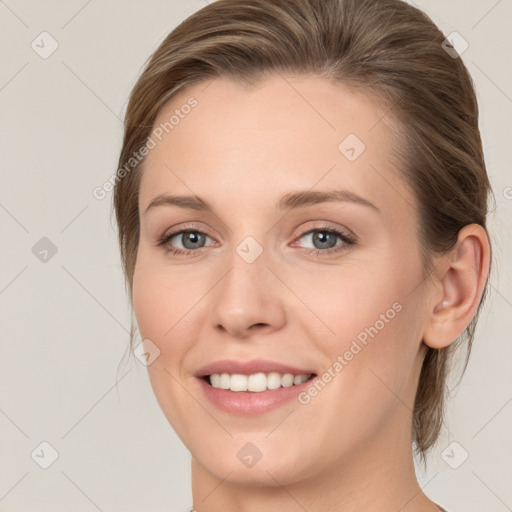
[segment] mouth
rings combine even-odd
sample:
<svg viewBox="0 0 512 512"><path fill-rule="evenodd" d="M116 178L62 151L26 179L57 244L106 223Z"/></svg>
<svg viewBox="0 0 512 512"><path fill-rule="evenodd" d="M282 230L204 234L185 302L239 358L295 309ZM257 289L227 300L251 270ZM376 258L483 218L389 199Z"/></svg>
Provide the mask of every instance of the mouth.
<svg viewBox="0 0 512 512"><path fill-rule="evenodd" d="M304 367L300 368L274 361L260 359L247 361L225 359L210 363L197 370L195 374L204 395L214 406L232 415L249 416L259 415L273 410L296 398L313 380L318 374L311 368Z"/></svg>
<svg viewBox="0 0 512 512"><path fill-rule="evenodd" d="M220 373L197 376L205 397L216 407L231 415L246 417L253 417L268 413L275 409L277 409L293 400L310 385L317 375L316 373L300 373L296 374L273 372L266 373L260 372L248 374L236 374Z"/></svg>
<svg viewBox="0 0 512 512"><path fill-rule="evenodd" d="M303 373L299 374L272 372L260 372L247 375L234 373L215 373L199 377L213 388L235 392L241 392L260 393L271 390L276 390L280 388L288 388L298 386L313 379L317 375L314 373Z"/></svg>

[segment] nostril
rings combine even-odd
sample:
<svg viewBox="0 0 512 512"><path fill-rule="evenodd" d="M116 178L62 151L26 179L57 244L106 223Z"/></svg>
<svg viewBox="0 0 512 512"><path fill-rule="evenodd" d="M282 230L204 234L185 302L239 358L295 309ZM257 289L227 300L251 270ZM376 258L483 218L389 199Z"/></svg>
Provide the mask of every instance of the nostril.
<svg viewBox="0 0 512 512"><path fill-rule="evenodd" d="M251 326L251 329L258 328L263 328L268 327L268 324L264 323L256 323Z"/></svg>

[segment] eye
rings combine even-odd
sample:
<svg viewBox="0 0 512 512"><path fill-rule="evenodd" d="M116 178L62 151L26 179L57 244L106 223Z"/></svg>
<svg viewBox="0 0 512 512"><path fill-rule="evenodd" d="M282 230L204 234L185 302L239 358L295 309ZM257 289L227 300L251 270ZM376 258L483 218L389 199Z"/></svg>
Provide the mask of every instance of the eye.
<svg viewBox="0 0 512 512"><path fill-rule="evenodd" d="M305 249L304 253L308 255L312 254L319 255L333 254L345 250L350 246L354 245L356 241L354 237L337 229L327 225L310 229L303 234L298 240L304 239L312 243L314 247L309 249ZM336 242L341 239L341 243Z"/></svg>
<svg viewBox="0 0 512 512"><path fill-rule="evenodd" d="M356 240L354 236L328 225L324 225L309 230L303 229L301 235L298 240L304 239L313 244L314 248L305 248L304 253L310 255L322 256L340 252L355 244ZM157 246L162 246L166 252L176 255L191 255L200 251L198 250L206 247L205 243L207 238L211 239L207 234L192 226L188 226L179 230L167 233L157 241ZM342 243L337 243L339 239ZM295 242L291 246L295 246Z"/></svg>
<svg viewBox="0 0 512 512"><path fill-rule="evenodd" d="M203 232L192 227L165 234L157 243L158 246L163 246L167 252L177 255L188 255L204 247L205 240L210 237Z"/></svg>

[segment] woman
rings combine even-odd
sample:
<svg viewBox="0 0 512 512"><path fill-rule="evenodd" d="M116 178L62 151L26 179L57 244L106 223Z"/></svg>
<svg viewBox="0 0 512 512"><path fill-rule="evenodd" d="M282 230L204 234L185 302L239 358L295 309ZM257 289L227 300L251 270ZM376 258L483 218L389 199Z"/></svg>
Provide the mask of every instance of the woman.
<svg viewBox="0 0 512 512"><path fill-rule="evenodd" d="M487 288L492 253L486 227L487 197L490 192L478 126L478 108L469 73L453 48L427 15L399 0L220 0L190 16L167 36L152 56L132 92L126 113L125 133L113 196L124 272L144 348L151 384L165 416L192 454L193 507L200 512L244 510L422 512L444 510L421 491L415 475L412 450L423 459L439 437L450 358L462 343L470 351L476 322Z"/></svg>

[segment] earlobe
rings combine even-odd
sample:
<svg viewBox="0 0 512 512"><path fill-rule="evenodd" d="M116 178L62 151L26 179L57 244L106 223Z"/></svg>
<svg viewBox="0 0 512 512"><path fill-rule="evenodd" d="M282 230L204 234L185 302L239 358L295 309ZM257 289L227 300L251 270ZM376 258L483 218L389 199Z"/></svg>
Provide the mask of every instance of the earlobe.
<svg viewBox="0 0 512 512"><path fill-rule="evenodd" d="M423 342L429 347L437 349L448 347L466 329L478 309L489 271L490 259L490 245L486 231L482 226L475 224L465 226L459 232L458 239L454 248L444 256L438 265L436 284L439 288L429 305L427 324L423 336Z"/></svg>

